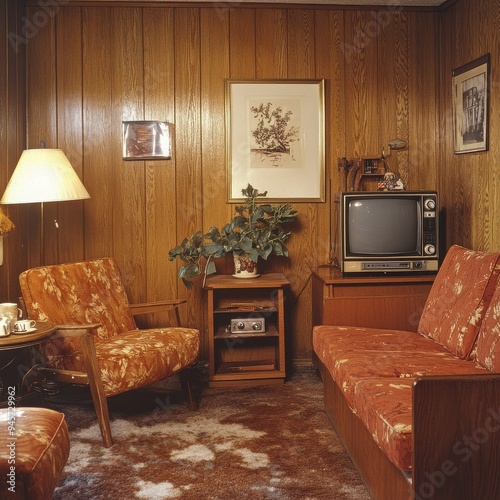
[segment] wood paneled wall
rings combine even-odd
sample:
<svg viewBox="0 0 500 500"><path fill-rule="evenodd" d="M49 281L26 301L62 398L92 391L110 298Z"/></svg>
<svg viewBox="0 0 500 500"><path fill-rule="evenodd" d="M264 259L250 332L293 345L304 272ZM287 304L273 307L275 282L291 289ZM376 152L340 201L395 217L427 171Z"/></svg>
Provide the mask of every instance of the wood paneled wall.
<svg viewBox="0 0 500 500"><path fill-rule="evenodd" d="M487 251L500 251L500 116L498 112L500 95L500 3L495 0L459 0L441 15L440 38L441 67L440 90L440 146L439 183L442 201L446 209L446 236L448 244L457 243L475 249ZM452 70L488 52L491 56L490 121L489 125L490 141L489 151L457 155L453 155L453 128L451 98L451 80Z"/></svg>
<svg viewBox="0 0 500 500"><path fill-rule="evenodd" d="M2 194L13 170L25 146L26 113L25 96L25 71L24 66L27 37L22 20L25 10L25 1L8 0L0 3L0 70L0 189ZM12 300L16 301L19 294L18 276L21 271L26 268L28 260L28 227L20 221L28 216L25 208L3 206L2 209L16 225L15 229L4 237L4 263L0 268L0 301Z"/></svg>
<svg viewBox="0 0 500 500"><path fill-rule="evenodd" d="M387 141L398 136L408 142L409 148L390 157L391 168L401 175L408 189L441 189L447 212L460 213L454 202L459 183L453 161L469 162L443 152L441 132L445 128L445 143L449 143L444 94L450 80L442 76L440 51L451 55L444 66L462 63L469 58L456 24L467 23L456 19L473 7L472 2L461 0L444 13L427 10L328 8L324 6L250 6L161 4L142 6L136 4L63 4L37 29L36 42L27 44L27 146L33 148L44 138L48 147L63 147L91 194L91 200L46 206L45 261L49 263L112 255L119 261L131 300L142 301L186 295L190 303L183 313L184 322L207 332L200 284L188 292L176 278L176 264L168 262L168 250L193 231L227 222L234 208L226 203L224 108L224 79L255 79L323 78L326 84L326 128L327 202L296 204L300 217L289 245L290 259L272 258L263 265L263 272L283 271L291 283L288 305L287 358L295 360L311 360L311 308L310 268L330 261L330 232L331 194L342 187L336 158L380 154ZM172 161L122 161L121 121L145 119L168 120L174 124L175 145ZM19 222L30 227L30 266L38 264L37 207L30 207L31 218ZM455 29L454 44L464 45L460 59L448 38ZM486 210L476 204L484 199L476 192L471 212ZM27 19L33 19L41 8L33 4L28 8ZM220 272L230 272L229 263L217 262ZM461 181L472 177L470 168L464 167ZM448 227L448 237L458 236L460 231ZM474 237L469 240L477 246L484 246ZM487 196L494 195L490 181ZM488 48L483 40L476 49ZM478 222L471 234L483 226ZM475 224L464 216L463 223ZM59 220L59 230L51 221ZM495 244L491 233L489 246Z"/></svg>

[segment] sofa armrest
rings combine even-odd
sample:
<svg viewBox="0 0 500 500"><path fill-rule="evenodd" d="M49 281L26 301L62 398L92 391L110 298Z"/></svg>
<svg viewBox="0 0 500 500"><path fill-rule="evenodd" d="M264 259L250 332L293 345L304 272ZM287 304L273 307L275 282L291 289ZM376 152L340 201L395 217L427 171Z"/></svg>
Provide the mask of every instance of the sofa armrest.
<svg viewBox="0 0 500 500"><path fill-rule="evenodd" d="M457 498L500 498L500 476L497 471L500 461L500 374L491 374L482 375L427 376L416 379L413 388L413 485L415 499L432 498L450 499Z"/></svg>
<svg viewBox="0 0 500 500"><path fill-rule="evenodd" d="M186 303L187 299L172 299L168 300L144 303L130 304L129 308L133 316L169 311L169 319L172 326L180 326L180 319L178 309L179 305Z"/></svg>

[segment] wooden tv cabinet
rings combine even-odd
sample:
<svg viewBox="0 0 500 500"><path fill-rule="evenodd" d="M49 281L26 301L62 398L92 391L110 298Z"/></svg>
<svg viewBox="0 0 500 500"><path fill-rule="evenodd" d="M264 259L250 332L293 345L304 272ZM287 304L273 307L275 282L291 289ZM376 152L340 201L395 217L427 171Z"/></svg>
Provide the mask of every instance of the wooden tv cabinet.
<svg viewBox="0 0 500 500"><path fill-rule="evenodd" d="M436 274L361 276L345 276L336 268L328 266L313 269L312 295L313 311L313 325L325 324L343 326L355 326L416 331L421 313Z"/></svg>

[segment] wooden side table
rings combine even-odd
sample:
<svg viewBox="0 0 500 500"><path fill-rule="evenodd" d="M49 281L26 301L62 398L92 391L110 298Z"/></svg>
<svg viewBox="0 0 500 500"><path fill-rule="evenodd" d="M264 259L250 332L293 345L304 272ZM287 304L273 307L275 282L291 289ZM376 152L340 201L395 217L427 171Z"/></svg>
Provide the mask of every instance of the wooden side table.
<svg viewBox="0 0 500 500"><path fill-rule="evenodd" d="M8 336L4 337L0 337L0 350L10 350L28 347L30 346L37 345L45 341L49 336L53 334L55 330L55 326L48 322L36 322L35 331L30 333L12 333Z"/></svg>
<svg viewBox="0 0 500 500"><path fill-rule="evenodd" d="M35 326L36 330L32 332L19 334L12 333L8 336L4 337L0 337L0 354L9 351L16 351L13 355L11 360L2 367L7 368L9 367L19 354L23 356L22 350L31 348L41 344L47 340L56 330L55 325L48 322L37 322ZM22 397L22 383L12 383L1 380L9 377L13 379L29 372L33 364L33 354L29 359L27 355L25 360L20 356L19 366L16 366L14 372L8 373L6 377L0 378L0 384L9 393L4 395L10 399L14 398L16 402L20 401ZM0 408L6 404L2 397L0 404Z"/></svg>
<svg viewBox="0 0 500 500"><path fill-rule="evenodd" d="M251 385L283 383L286 375L285 364L285 341L284 290L290 284L282 273L271 273L248 279L236 278L229 275L213 275L208 277L204 286L207 300L209 352L209 386L247 386ZM254 324L265 325L264 331L257 331L252 328ZM246 326L237 325L240 319Z"/></svg>

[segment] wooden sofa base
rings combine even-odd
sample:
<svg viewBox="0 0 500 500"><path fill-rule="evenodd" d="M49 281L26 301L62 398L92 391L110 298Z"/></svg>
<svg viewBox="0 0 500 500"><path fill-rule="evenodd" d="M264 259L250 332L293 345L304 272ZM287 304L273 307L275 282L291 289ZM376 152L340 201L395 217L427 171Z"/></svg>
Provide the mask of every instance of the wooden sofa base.
<svg viewBox="0 0 500 500"><path fill-rule="evenodd" d="M423 500L427 499L452 500L468 500L500 498L500 374L482 375L427 376L415 379L413 391L413 471L411 476L395 466L379 448L362 422L350 409L341 391L323 364L318 362L324 385L325 409L337 433L362 477L372 498L383 500Z"/></svg>
<svg viewBox="0 0 500 500"><path fill-rule="evenodd" d="M392 499L405 500L411 498L411 484L408 479L386 456L375 443L372 436L364 425L349 407L341 391L324 366L320 364L320 370L324 385L324 398L325 410L337 434L341 440L355 466L358 470L372 498L387 500Z"/></svg>

